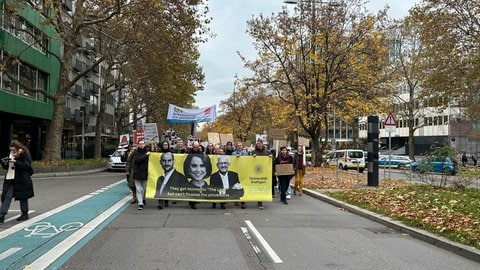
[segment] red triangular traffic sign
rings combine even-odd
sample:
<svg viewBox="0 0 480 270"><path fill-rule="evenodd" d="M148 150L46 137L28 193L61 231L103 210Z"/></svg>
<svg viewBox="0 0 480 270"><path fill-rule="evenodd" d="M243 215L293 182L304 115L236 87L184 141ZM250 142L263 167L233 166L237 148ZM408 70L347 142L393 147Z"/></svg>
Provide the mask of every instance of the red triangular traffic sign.
<svg viewBox="0 0 480 270"><path fill-rule="evenodd" d="M395 126L397 125L396 120L392 112L389 112L388 116L387 117L384 122L384 125L387 126Z"/></svg>

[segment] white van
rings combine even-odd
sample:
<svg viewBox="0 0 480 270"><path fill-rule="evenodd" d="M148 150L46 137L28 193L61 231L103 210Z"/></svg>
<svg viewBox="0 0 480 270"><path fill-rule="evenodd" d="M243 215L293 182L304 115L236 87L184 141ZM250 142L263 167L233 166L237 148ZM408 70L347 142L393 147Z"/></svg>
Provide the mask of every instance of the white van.
<svg viewBox="0 0 480 270"><path fill-rule="evenodd" d="M346 170L351 169L358 170L362 174L365 169L365 158L364 151L359 149L344 149L342 150L338 150L334 151L332 157L328 162L329 165L333 165L338 166L338 168Z"/></svg>

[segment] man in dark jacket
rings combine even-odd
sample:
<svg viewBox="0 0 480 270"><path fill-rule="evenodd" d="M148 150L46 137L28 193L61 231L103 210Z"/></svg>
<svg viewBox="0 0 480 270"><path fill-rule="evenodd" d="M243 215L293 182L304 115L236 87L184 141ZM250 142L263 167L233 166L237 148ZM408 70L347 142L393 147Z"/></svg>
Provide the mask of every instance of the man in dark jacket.
<svg viewBox="0 0 480 270"><path fill-rule="evenodd" d="M137 149L133 155L133 162L134 166L133 171L133 177L135 184L137 196L138 204L138 210L143 210L144 205L146 204L145 197L145 193L148 174L148 157L150 153L147 148L144 140L139 140L137 144Z"/></svg>
<svg viewBox="0 0 480 270"><path fill-rule="evenodd" d="M290 184L290 181L294 174L294 169L292 165L292 170L291 174L283 175L279 175L276 169L276 173L279 183L280 193L280 197L281 201L285 204L288 204L286 196L287 191ZM286 147L282 146L281 148L280 146L280 152L278 156L275 160L275 164L277 165L284 164L294 164L294 160L292 156L290 155Z"/></svg>

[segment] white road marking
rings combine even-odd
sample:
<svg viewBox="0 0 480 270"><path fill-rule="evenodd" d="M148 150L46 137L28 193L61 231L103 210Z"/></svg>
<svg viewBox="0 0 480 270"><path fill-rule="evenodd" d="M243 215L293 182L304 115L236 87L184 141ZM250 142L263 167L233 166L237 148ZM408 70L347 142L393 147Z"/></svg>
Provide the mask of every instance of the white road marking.
<svg viewBox="0 0 480 270"><path fill-rule="evenodd" d="M70 207L80 203L94 196L92 191L91 194L83 196L73 201L63 205L57 208L39 215L22 222L11 227L3 231L0 231L0 240L10 235L22 230L27 227L48 217L58 213ZM120 184L125 183L125 179L123 179L108 186L111 187Z"/></svg>
<svg viewBox="0 0 480 270"><path fill-rule="evenodd" d="M261 252L261 249L251 241L251 238L248 232L248 229L244 227L241 227L241 229L244 234L246 238L250 244L254 251L255 252L258 254Z"/></svg>
<svg viewBox="0 0 480 270"><path fill-rule="evenodd" d="M63 241L51 249L29 265L28 264L28 269L47 269L47 267L60 257L67 251L100 225L103 222L127 203L131 199L131 195L125 197L119 201L111 207L88 223L71 235L63 240Z"/></svg>
<svg viewBox="0 0 480 270"><path fill-rule="evenodd" d="M21 216L19 215L21 214L17 214L7 219L5 219L5 223L8 222L12 221ZM22 210L9 210L9 212L19 212ZM35 212L35 210L30 210L28 213L30 214Z"/></svg>
<svg viewBox="0 0 480 270"><path fill-rule="evenodd" d="M12 248L11 248L0 254L0 261L8 257L18 251L22 249L23 248L18 247L14 247Z"/></svg>
<svg viewBox="0 0 480 270"><path fill-rule="evenodd" d="M266 251L274 263L283 263L283 262L273 249L271 247L268 243L249 220L245 220L245 222L249 228L255 236Z"/></svg>

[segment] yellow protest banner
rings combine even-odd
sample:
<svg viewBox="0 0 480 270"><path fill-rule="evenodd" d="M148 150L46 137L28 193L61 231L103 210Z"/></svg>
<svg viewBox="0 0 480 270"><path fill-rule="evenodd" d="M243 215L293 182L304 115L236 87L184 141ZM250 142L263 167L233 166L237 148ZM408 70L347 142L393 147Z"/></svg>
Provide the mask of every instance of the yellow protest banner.
<svg viewBox="0 0 480 270"><path fill-rule="evenodd" d="M148 176L146 191L146 198L182 201L215 202L250 201L254 202L263 201L272 201L272 158L267 156L237 156L215 155L159 153L153 153L149 155Z"/></svg>

